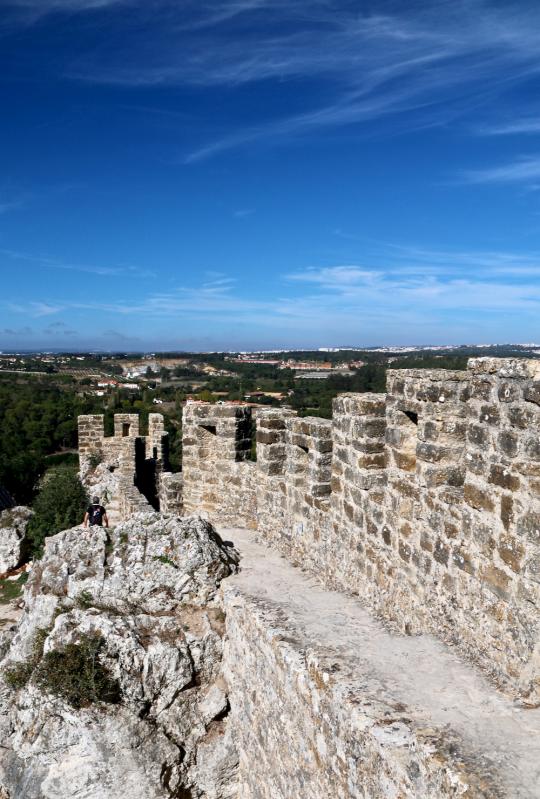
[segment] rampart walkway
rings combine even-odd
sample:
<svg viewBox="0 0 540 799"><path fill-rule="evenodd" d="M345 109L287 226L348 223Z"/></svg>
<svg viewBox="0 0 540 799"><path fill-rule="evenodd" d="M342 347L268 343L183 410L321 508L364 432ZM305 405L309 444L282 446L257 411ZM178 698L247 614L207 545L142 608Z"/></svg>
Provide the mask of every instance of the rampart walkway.
<svg viewBox="0 0 540 799"><path fill-rule="evenodd" d="M394 720L389 719L386 740L380 722L374 722L370 734L394 751L418 748L418 735L428 730L442 735L433 748L441 751L441 741L452 742L442 750L454 769L457 762L460 775L474 775L474 785L464 792L456 786L456 796L525 798L540 797L540 709L523 709L499 693L475 669L460 659L451 649L429 635L414 637L391 634L353 598L323 589L316 581L264 546L256 543L254 532L237 529L221 529L222 537L233 541L242 553L242 572L224 583L225 601L233 607L251 603L280 628L276 638L307 663L315 657L319 663L334 664L322 678L331 682L334 693L351 699L351 690L355 691L357 706L369 697L394 709ZM294 735L310 737L300 716L288 721L285 701L276 717L282 752L290 748L292 764L297 759L301 775L283 774L290 788L281 788L279 783L259 789L252 787L264 774L264 766L250 762L255 774L251 790L248 776L243 795L251 797L282 796L316 796L325 786L318 782L317 771L335 768L329 751L322 763L294 752ZM252 697L250 739L244 742L248 752L261 751L261 758L271 757L272 709L265 706L266 685L261 685L258 698ZM314 744L322 755L335 731L321 707L313 714L320 731L314 733ZM360 780L347 796L410 796L406 793L363 791ZM436 797L425 781L412 795ZM355 785L349 757L349 786ZM239 684L236 691L250 694L246 685ZM258 727L258 707L263 719ZM280 767L287 772L286 757ZM260 659L268 657L261 647ZM288 689L281 687L275 696Z"/></svg>

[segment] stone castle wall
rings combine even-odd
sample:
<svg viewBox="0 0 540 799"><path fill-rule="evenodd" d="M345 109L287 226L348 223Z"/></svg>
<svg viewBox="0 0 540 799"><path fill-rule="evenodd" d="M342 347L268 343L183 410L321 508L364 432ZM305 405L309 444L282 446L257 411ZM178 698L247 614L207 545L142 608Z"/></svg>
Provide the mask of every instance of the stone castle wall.
<svg viewBox="0 0 540 799"><path fill-rule="evenodd" d="M82 480L92 493L106 493L109 519L114 523L128 519L136 512L151 509L152 503L145 494L149 495L163 512L180 514L182 510L182 475L168 472L167 456L168 450L168 435L164 429L164 420L161 414L149 414L147 436L140 435L139 414L114 414L114 436L104 436L104 415L83 415L78 417L78 432L80 471Z"/></svg>
<svg viewBox="0 0 540 799"><path fill-rule="evenodd" d="M500 799L520 794L503 792L496 770L450 730L435 727L424 717L395 699L388 687L348 664L338 645L334 651L312 646L279 606L253 596L245 587L238 589L226 582L222 584L227 623L224 654L225 670L231 677L229 684L230 715L228 720L239 755L238 796L244 799L320 799L326 797L361 799L368 797L387 799L439 799L457 797L476 799Z"/></svg>
<svg viewBox="0 0 540 799"><path fill-rule="evenodd" d="M224 525L255 527L255 464L248 460L251 448L251 407L227 405L212 405L204 403L193 403L184 407L183 420L183 505L185 513L195 513Z"/></svg>
<svg viewBox="0 0 540 799"><path fill-rule="evenodd" d="M217 524L251 527L293 561L316 574L329 586L356 595L406 633L433 632L457 646L507 688L533 703L540 698L540 652L538 610L540 598L540 361L487 359L472 360L467 371L390 370L386 395L346 394L335 399L333 419L297 418L292 411L273 409L257 413L257 463L248 461L250 409L242 406L190 404L184 410L184 511L201 513Z"/></svg>

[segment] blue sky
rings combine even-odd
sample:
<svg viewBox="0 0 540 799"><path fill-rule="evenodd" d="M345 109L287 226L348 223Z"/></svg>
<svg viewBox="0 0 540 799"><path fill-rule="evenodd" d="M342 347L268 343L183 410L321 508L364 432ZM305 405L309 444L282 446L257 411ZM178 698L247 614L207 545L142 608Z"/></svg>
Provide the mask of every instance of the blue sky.
<svg viewBox="0 0 540 799"><path fill-rule="evenodd" d="M0 348L217 349L428 343L540 341L540 6L537 2L460 0L350 2L341 0L0 0L0 270Z"/></svg>

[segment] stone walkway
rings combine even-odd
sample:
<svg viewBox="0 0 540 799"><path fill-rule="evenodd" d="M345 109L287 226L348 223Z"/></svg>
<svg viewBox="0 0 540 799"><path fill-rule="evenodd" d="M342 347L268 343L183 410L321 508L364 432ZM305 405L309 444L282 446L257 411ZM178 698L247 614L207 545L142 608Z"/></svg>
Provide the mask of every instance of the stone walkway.
<svg viewBox="0 0 540 799"><path fill-rule="evenodd" d="M407 706L409 712L430 726L455 733L461 740L464 748L488 764L504 796L513 799L540 799L540 709L523 709L495 690L479 671L460 659L451 649L430 636L410 637L391 634L353 598L324 589L312 578L263 545L256 543L254 532L236 529L221 529L221 535L235 544L242 554L241 573L230 580L238 590L249 596L266 601L284 613L304 646L323 652L327 647L335 658L336 650L350 671L385 695Z"/></svg>

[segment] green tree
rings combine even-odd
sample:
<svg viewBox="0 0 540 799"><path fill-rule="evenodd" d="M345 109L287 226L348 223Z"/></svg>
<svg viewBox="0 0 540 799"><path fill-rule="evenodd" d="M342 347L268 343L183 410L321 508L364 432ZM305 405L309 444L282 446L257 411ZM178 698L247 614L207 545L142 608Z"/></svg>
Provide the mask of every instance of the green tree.
<svg viewBox="0 0 540 799"><path fill-rule="evenodd" d="M28 525L27 536L30 552L35 557L39 557L42 553L45 538L81 523L84 513L89 501L88 496L77 475L76 471L71 467L63 466L51 469L44 476L41 487L33 504L34 513Z"/></svg>
<svg viewBox="0 0 540 799"><path fill-rule="evenodd" d="M205 402L214 402L216 401L216 397L209 390L205 389L203 389L198 395L198 399Z"/></svg>
<svg viewBox="0 0 540 799"><path fill-rule="evenodd" d="M34 494L35 486L43 469L44 461L42 457L32 453L22 452L8 457L0 452L0 485L7 489L12 495L18 504L29 504Z"/></svg>

